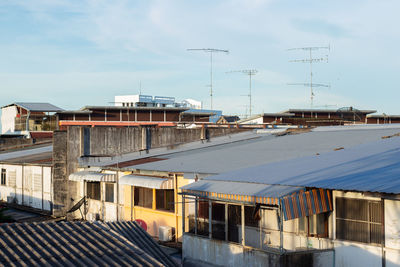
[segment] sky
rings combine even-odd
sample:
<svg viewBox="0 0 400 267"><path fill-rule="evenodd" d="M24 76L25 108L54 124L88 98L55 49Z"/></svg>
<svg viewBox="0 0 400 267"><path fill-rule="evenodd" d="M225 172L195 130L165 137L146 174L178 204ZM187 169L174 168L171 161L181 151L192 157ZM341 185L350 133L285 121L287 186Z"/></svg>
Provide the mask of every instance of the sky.
<svg viewBox="0 0 400 267"><path fill-rule="evenodd" d="M78 109L86 105L113 105L115 95L138 94L172 96L179 101L190 98L202 101L205 108L209 108L210 60L209 54L201 51L187 51L191 48L212 48L229 50L229 54L217 53L213 54L213 70L214 108L223 110L225 114L246 115L249 111L249 76L243 73L230 71L254 69L259 71L252 79L252 113L277 112L292 108L310 108L310 88L302 85L288 85L292 83L310 83L310 64L290 61L309 58L309 51L287 49L303 47L331 47L312 51L314 58L328 58L328 62L313 63L313 82L331 86L314 88L314 107L334 109L351 106L360 109L374 109L387 114L400 114L398 82L400 59L400 15L400 0L371 1L367 0L344 1L292 0L227 0L217 1L159 0L139 1L117 0L110 1L100 0L37 0L33 1L11 0L0 0L0 106L16 102L49 102L65 109Z"/></svg>

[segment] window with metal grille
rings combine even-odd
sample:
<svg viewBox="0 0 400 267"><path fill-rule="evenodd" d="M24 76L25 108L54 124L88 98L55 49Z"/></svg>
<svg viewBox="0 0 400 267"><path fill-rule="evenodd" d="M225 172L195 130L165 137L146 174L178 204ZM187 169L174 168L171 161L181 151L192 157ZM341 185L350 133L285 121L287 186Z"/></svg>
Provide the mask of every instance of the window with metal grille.
<svg viewBox="0 0 400 267"><path fill-rule="evenodd" d="M100 200L100 182L87 182L87 190L86 194L87 198L93 199L96 200Z"/></svg>
<svg viewBox="0 0 400 267"><path fill-rule="evenodd" d="M152 208L153 198L153 189L146 188L140 187L135 187L134 192L134 204L135 206L139 206L147 208Z"/></svg>
<svg viewBox="0 0 400 267"><path fill-rule="evenodd" d="M156 190L156 209L168 211L174 212L174 190L172 189L158 189L160 190Z"/></svg>
<svg viewBox="0 0 400 267"><path fill-rule="evenodd" d="M1 169L1 185L6 185L6 169Z"/></svg>
<svg viewBox="0 0 400 267"><path fill-rule="evenodd" d="M340 198L336 198L336 238L338 239L356 241L366 243L381 244L383 240L382 236L383 232L382 226L383 218L383 210L381 201L362 200L358 199Z"/></svg>
<svg viewBox="0 0 400 267"><path fill-rule="evenodd" d="M110 183L106 183L105 186L105 201L108 202L112 202L113 204L114 200L114 184Z"/></svg>

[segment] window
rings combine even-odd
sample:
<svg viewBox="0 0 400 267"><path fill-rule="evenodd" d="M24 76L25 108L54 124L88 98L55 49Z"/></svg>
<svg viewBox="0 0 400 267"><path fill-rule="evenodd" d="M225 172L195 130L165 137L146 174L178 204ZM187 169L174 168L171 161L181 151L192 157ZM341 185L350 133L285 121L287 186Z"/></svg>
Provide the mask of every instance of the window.
<svg viewBox="0 0 400 267"><path fill-rule="evenodd" d="M382 235L383 234L382 229L383 213L381 201L362 200L358 199L340 198L336 198L336 238L338 239L355 241L367 243L381 244L383 240Z"/></svg>
<svg viewBox="0 0 400 267"><path fill-rule="evenodd" d="M135 187L134 190L134 205L148 208L152 208L153 198L153 189L146 188L140 187Z"/></svg>
<svg viewBox="0 0 400 267"><path fill-rule="evenodd" d="M329 236L328 229L328 225L329 213L321 213L319 214L315 214L310 216L298 218L298 228L299 232L311 237L315 237L324 238Z"/></svg>
<svg viewBox="0 0 400 267"><path fill-rule="evenodd" d="M156 190L156 209L170 211L174 212L174 191L173 189L169 189L165 190L161 189L160 190Z"/></svg>
<svg viewBox="0 0 400 267"><path fill-rule="evenodd" d="M212 203L212 238L215 239L221 240L225 240L225 204L216 203Z"/></svg>
<svg viewBox="0 0 400 267"><path fill-rule="evenodd" d="M1 169L1 185L6 185L6 169Z"/></svg>
<svg viewBox="0 0 400 267"><path fill-rule="evenodd" d="M108 202L112 202L113 204L114 200L114 184L110 183L106 183L105 186L105 201Z"/></svg>
<svg viewBox="0 0 400 267"><path fill-rule="evenodd" d="M87 198L93 199L96 200L100 200L100 182L87 182L87 195L86 193Z"/></svg>
<svg viewBox="0 0 400 267"><path fill-rule="evenodd" d="M257 227L259 226L258 223L260 218L258 217L259 215L259 208L254 207L250 206L245 206L245 226Z"/></svg>

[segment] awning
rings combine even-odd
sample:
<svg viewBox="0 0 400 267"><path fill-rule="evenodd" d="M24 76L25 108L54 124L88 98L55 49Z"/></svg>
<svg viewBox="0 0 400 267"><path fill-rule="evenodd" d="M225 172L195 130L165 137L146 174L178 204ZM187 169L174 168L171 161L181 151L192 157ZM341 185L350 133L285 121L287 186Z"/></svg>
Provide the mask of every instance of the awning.
<svg viewBox="0 0 400 267"><path fill-rule="evenodd" d="M115 174L103 173L91 171L79 171L81 172L76 172L69 175L69 180L74 181L86 181L105 182L115 182Z"/></svg>
<svg viewBox="0 0 400 267"><path fill-rule="evenodd" d="M226 181L206 180L201 180L181 187L183 194L204 197L209 197L224 200L256 203L272 205L278 205L279 199L284 196L305 189L302 187L264 184L241 182Z"/></svg>
<svg viewBox="0 0 400 267"><path fill-rule="evenodd" d="M124 185L128 185L141 187L157 189L174 189L173 183L173 179L148 176L130 175L124 175L126 176L122 176L119 180L119 184Z"/></svg>
<svg viewBox="0 0 400 267"><path fill-rule="evenodd" d="M331 191L323 189L313 189L309 191L304 191L302 190L281 198L280 202L284 216L284 220L289 220L301 217L308 216L325 212L332 211L333 209Z"/></svg>

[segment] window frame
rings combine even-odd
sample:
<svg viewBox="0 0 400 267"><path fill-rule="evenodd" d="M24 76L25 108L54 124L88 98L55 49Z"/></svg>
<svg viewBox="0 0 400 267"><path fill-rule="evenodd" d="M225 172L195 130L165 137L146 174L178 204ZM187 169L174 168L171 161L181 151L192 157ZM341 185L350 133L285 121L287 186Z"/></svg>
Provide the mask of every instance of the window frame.
<svg viewBox="0 0 400 267"><path fill-rule="evenodd" d="M154 198L153 193L153 189L144 187L135 186L134 189L134 205L135 207L139 207L151 209L153 208L153 200ZM149 195L151 195L151 198L150 205L146 205L146 198ZM146 196L146 192L147 190L149 194L147 195ZM145 198L145 199L139 199L140 197Z"/></svg>
<svg viewBox="0 0 400 267"><path fill-rule="evenodd" d="M156 205L155 209L157 210L174 213L175 211L175 203L174 199L175 199L174 189L156 189L156 195L155 197L156 201ZM160 202L158 197L160 196L157 194L162 192L163 194L162 193L163 202L162 200L163 207L159 206L161 205L161 200ZM167 193L169 194L173 193L172 194L172 199L168 199ZM169 200L172 200L172 204L169 203ZM169 196L170 198L171 196L171 195Z"/></svg>
<svg viewBox="0 0 400 267"><path fill-rule="evenodd" d="M335 202L335 239L340 240L351 242L358 242L363 244L374 245L382 245L384 242L384 213L383 200L378 200L364 199L344 197L336 197ZM363 214L359 217L362 217L362 215L366 216L366 219L350 218L342 218L338 214L338 199L341 200L346 201L363 202L367 204L365 210L367 214ZM340 222L345 223L362 225L366 226L367 231L363 232L364 237L367 241L360 240L342 238L349 234L345 231L341 232L338 226ZM374 216L372 209L374 205L379 208L373 212L380 214L380 218ZM374 242L373 237L374 234L377 236L380 242ZM356 216L354 212L342 211L343 212L348 212L350 216ZM373 233L373 229L380 229L375 233ZM355 206L362 207L361 202ZM377 219L381 222L372 221ZM379 226L377 228L371 226ZM358 229L362 229L361 227L357 227ZM342 216L345 217L346 215ZM358 235L361 236L361 234Z"/></svg>

